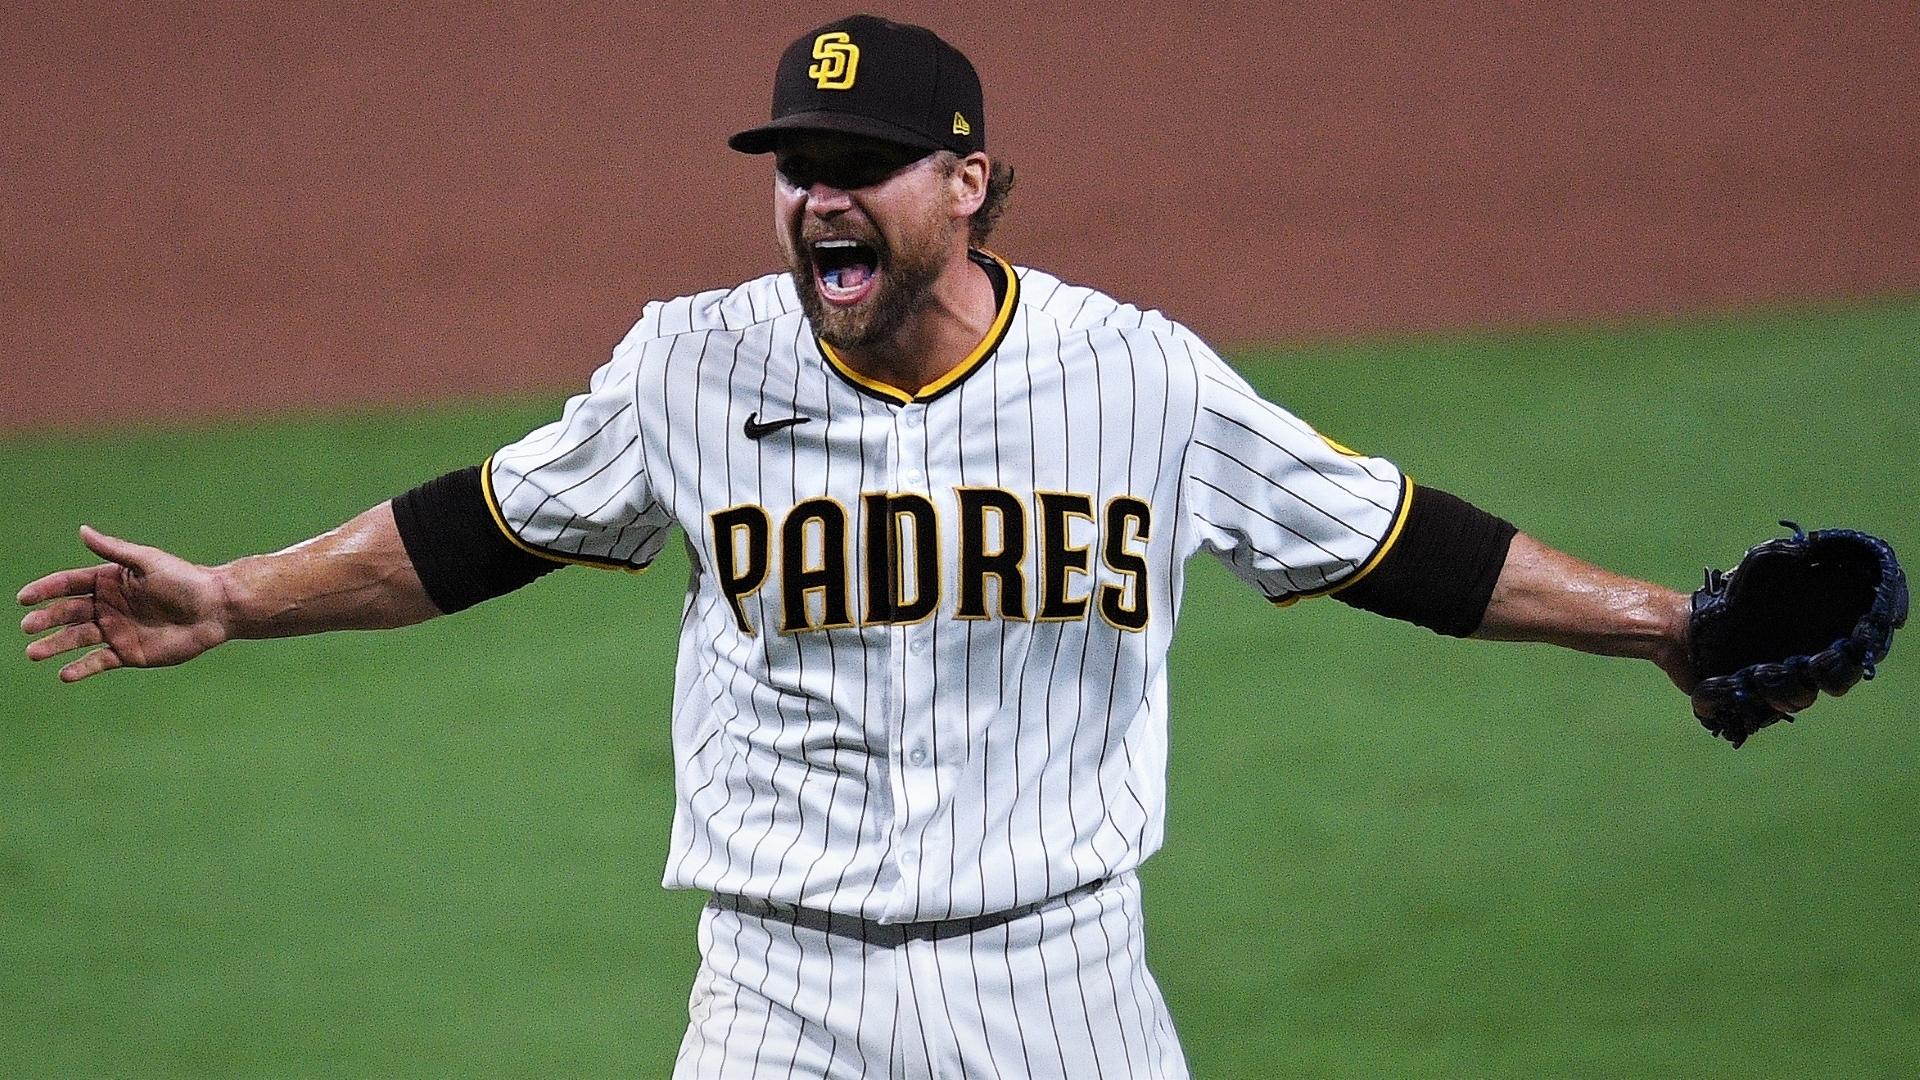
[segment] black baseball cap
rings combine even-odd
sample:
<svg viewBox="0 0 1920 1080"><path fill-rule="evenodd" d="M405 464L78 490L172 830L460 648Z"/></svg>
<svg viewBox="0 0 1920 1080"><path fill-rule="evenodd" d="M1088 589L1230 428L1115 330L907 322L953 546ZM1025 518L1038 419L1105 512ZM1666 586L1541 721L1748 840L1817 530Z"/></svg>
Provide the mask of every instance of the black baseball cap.
<svg viewBox="0 0 1920 1080"><path fill-rule="evenodd" d="M869 15L855 15L824 25L794 41L783 53L775 77L771 122L732 135L728 146L740 152L757 154L775 151L783 132L828 131L861 135L931 151L943 149L962 155L985 149L985 131L982 90L977 72L964 55L930 30Z"/></svg>

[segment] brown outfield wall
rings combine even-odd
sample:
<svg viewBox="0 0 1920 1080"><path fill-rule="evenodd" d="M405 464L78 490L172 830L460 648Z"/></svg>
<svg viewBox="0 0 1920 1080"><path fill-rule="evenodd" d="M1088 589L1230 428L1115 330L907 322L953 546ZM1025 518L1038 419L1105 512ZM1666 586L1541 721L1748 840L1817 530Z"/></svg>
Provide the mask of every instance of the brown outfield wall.
<svg viewBox="0 0 1920 1080"><path fill-rule="evenodd" d="M0 364L0 426L100 427L116 420L578 386L649 298L731 283L774 266L765 163L727 152L723 136L764 116L772 62L790 37L839 13L771 4L670 8L495 5L398 11L362 4L156 9L143 5L13 4L0 37L5 335ZM987 80L991 143L1023 176L997 249L1169 312L1219 343L1575 318L1920 290L1920 20L1910 3L1820 5L1748 3L1557 5L1504 4L1272 6L1199 14L1131 0L1094 6L901 4L888 14L933 25L974 55Z"/></svg>

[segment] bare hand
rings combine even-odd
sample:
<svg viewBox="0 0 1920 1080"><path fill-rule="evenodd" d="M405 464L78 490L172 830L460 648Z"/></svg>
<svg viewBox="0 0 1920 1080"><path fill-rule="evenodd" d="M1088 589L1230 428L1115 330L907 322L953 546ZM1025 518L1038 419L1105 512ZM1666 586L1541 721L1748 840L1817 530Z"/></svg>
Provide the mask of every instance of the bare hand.
<svg viewBox="0 0 1920 1080"><path fill-rule="evenodd" d="M157 667L183 663L227 640L221 587L214 572L158 549L118 539L83 525L79 537L89 549L110 562L96 566L55 572L26 585L17 596L22 605L47 604L26 615L20 626L28 635L54 631L29 643L26 657L37 662L79 648L98 646L62 667L58 677L69 683L124 666Z"/></svg>

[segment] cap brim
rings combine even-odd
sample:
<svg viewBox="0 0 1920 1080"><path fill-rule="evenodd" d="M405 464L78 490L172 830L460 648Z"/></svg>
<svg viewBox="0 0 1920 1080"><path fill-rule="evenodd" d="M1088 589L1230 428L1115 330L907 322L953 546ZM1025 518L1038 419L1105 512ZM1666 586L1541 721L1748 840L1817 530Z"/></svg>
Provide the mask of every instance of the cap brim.
<svg viewBox="0 0 1920 1080"><path fill-rule="evenodd" d="M748 154L765 154L777 149L782 136L789 133L815 131L858 135L930 151L944 148L943 144L922 134L881 119L841 112L818 110L791 114L731 136L728 141L729 148Z"/></svg>

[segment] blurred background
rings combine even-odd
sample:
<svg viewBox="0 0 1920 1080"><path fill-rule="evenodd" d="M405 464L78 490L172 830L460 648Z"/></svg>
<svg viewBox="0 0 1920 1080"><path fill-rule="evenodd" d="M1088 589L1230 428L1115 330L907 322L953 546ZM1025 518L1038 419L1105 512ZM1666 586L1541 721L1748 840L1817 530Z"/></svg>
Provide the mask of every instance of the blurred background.
<svg viewBox="0 0 1920 1080"><path fill-rule="evenodd" d="M727 151L725 136L767 115L773 64L786 41L833 15L784 5L140 5L14 4L1 42L7 362L0 370L0 422L14 428L239 413L290 403L322 407L576 386L650 299L724 285L775 267L766 161ZM1499 326L1909 292L1920 287L1920 81L1911 76L1920 35L1911 4L1630 3L1542 9L1470 1L1445 5L1226 5L1202 13L1146 4L982 10L969 4L904 4L890 14L937 27L971 54L987 85L989 145L1022 175L997 248L1010 257L1169 311L1221 346L1467 326Z"/></svg>
<svg viewBox="0 0 1920 1080"><path fill-rule="evenodd" d="M1913 554L1920 327L1920 20L1910 4L1615 4L1557 9L1477 3L1212 7L896 5L883 13L934 27L972 56L987 86L989 146L1021 173L997 251L1170 313L1221 346L1261 389L1345 443L1387 456L1577 554L1681 588L1775 530L1775 518L1873 529ZM0 486L0 580L18 583L85 558L72 532L82 520L208 562L289 544L545 422L651 300L773 270L767 163L726 151L724 136L764 117L779 49L843 10L767 5L24 5L0 19ZM1177 650L1169 847L1145 871L1152 958L1199 1076L1910 1076L1920 1072L1916 675L1899 647L1881 680L1735 752L1708 739L1654 670L1541 648L1451 642L1326 603L1275 611L1211 566L1197 566ZM672 788L666 717L683 560L636 579L573 569L469 613L403 632L230 646L180 671L128 673L61 688L50 668L0 656L0 1072L19 1076L666 1075L684 1021L699 897L659 890Z"/></svg>

